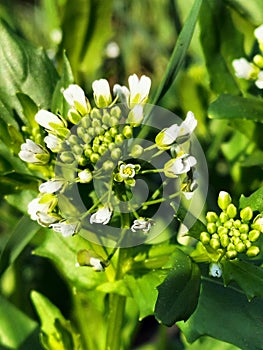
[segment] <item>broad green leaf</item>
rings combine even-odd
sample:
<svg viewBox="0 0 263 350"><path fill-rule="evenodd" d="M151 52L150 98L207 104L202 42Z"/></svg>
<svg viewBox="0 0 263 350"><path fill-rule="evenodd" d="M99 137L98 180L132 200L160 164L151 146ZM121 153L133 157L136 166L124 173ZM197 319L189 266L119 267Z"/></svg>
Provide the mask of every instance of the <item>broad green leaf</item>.
<svg viewBox="0 0 263 350"><path fill-rule="evenodd" d="M34 101L27 95L23 93L19 92L16 95L22 107L23 114L26 119L29 123L32 129L33 128L39 127L39 126L35 120L34 117L38 110L38 108Z"/></svg>
<svg viewBox="0 0 263 350"><path fill-rule="evenodd" d="M2 346L11 349L19 349L24 350L29 349L31 343L31 349L40 350L41 348L36 338L35 338L29 342L29 338L36 332L38 328L38 324L23 313L8 301L4 297L0 296L0 346L2 350ZM28 347L24 346L26 342Z"/></svg>
<svg viewBox="0 0 263 350"><path fill-rule="evenodd" d="M263 326L261 320L262 316L263 300L256 298L249 302L244 294L236 288L234 289L225 287L214 279L202 281L202 286L198 305L195 311L188 321L178 323L178 325L183 332L189 342L193 342L201 336L206 335L231 343L243 350L261 350L263 347L263 340L262 336Z"/></svg>
<svg viewBox="0 0 263 350"><path fill-rule="evenodd" d="M76 289L87 291L95 288L99 285L107 281L105 274L107 272L96 272L89 266L76 267L77 257L77 252L82 249L90 249L90 243L78 235L64 238L60 234L56 233L51 230L47 230L43 243L35 249L34 254L45 257L51 260L59 270Z"/></svg>
<svg viewBox="0 0 263 350"><path fill-rule="evenodd" d="M248 197L246 197L243 195L241 195L239 204L240 208L243 208L247 206L250 206L253 211L256 211L263 212L263 186L253 193Z"/></svg>
<svg viewBox="0 0 263 350"><path fill-rule="evenodd" d="M155 315L159 321L168 326L172 325L179 320L187 320L194 311L197 305L200 287L200 271L197 265L191 261L191 258L178 249L171 257L171 261L173 261L173 267L164 281L158 288L158 297L155 308Z"/></svg>
<svg viewBox="0 0 263 350"><path fill-rule="evenodd" d="M21 92L29 96L38 106L46 109L51 107L51 100L56 83L58 79L58 75L53 65L43 50L34 47L31 43L27 42L16 35L13 32L5 22L1 20L0 23L0 40L1 44L0 53L0 73L1 77L0 86L0 95L5 104L16 110L19 114L22 120L26 123L26 119L23 115L21 106L16 96L17 92Z"/></svg>
<svg viewBox="0 0 263 350"><path fill-rule="evenodd" d="M63 61L62 72L60 79L57 83L53 97L52 102L52 108L51 108L54 113L58 113L58 112L65 117L68 111L69 107L63 95L63 89L66 89L69 85L73 83L74 80L70 64L65 53L64 53L63 57Z"/></svg>
<svg viewBox="0 0 263 350"><path fill-rule="evenodd" d="M210 105L208 110L208 114L210 118L223 119L246 119L261 122L263 121L263 103L260 99L254 98L246 98L239 96L234 96L226 94L221 96Z"/></svg>
<svg viewBox="0 0 263 350"><path fill-rule="evenodd" d="M20 191L25 190L31 189L32 190L36 190L37 188L37 181L35 177L25 174L21 174L13 172L10 172L10 173L0 176L0 194L3 195L20 192Z"/></svg>
<svg viewBox="0 0 263 350"><path fill-rule="evenodd" d="M70 322L65 319L59 309L55 306L44 296L36 291L32 291L31 298L41 321L41 326L42 334L41 339L42 343L47 350L51 349L72 350L80 350L79 336L75 334L71 326Z"/></svg>
<svg viewBox="0 0 263 350"><path fill-rule="evenodd" d="M210 337L204 336L199 339L192 344L190 344L188 343L185 348L185 350L232 350L240 350L240 348L238 348L235 346L231 344L224 342L218 340Z"/></svg>
<svg viewBox="0 0 263 350"><path fill-rule="evenodd" d="M189 46L191 41L199 13L202 2L202 0L195 0L195 1L186 20L181 32L178 37L171 57L162 81L160 82L159 87L152 101L150 101L153 105L157 104L170 88L182 66Z"/></svg>
<svg viewBox="0 0 263 350"><path fill-rule="evenodd" d="M235 281L245 293L249 300L253 299L255 296L263 298L263 269L253 264L244 261L236 260L230 261L226 260L222 261L223 271L223 276L225 285L228 285L231 281Z"/></svg>
<svg viewBox="0 0 263 350"><path fill-rule="evenodd" d="M17 258L39 229L40 228L38 224L31 220L28 216L24 216L17 224L14 229L9 238L4 248L1 252L0 257L0 276L4 272L6 268L12 264Z"/></svg>
<svg viewBox="0 0 263 350"><path fill-rule="evenodd" d="M224 0L225 3L230 6L234 8L240 15L248 20L255 25L259 25L263 23L263 4L261 0L245 1L247 0Z"/></svg>
<svg viewBox="0 0 263 350"><path fill-rule="evenodd" d="M252 154L248 155L240 164L244 167L263 166L263 152L259 150L255 150Z"/></svg>
<svg viewBox="0 0 263 350"><path fill-rule="evenodd" d="M15 208L17 208L20 212L25 214L28 215L27 209L28 205L28 203L34 199L37 195L36 191L28 190L27 190L20 191L22 192L6 195L5 196L5 201Z"/></svg>
<svg viewBox="0 0 263 350"><path fill-rule="evenodd" d="M210 77L211 87L215 92L220 94L228 92L236 95L239 93L239 89L233 76L231 73L230 67L233 59L244 56L243 47L242 36L233 25L229 11L222 1L204 0L202 6L200 13L200 28L201 30L200 37L208 71Z"/></svg>

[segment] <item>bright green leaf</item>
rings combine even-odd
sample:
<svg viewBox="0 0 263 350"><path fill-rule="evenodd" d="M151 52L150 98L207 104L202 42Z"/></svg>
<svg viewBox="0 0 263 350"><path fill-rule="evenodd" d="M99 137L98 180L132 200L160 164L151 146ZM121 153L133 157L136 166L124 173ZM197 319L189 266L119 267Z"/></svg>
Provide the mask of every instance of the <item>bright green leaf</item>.
<svg viewBox="0 0 263 350"><path fill-rule="evenodd" d="M224 0L225 3L230 6L234 8L240 15L248 20L255 25L259 25L263 23L263 4L261 0L245 1L247 0Z"/></svg>
<svg viewBox="0 0 263 350"><path fill-rule="evenodd" d="M253 193L248 197L246 197L243 195L241 195L239 204L240 208L243 208L247 206L250 206L253 211L256 211L263 212L263 199L262 201L263 195L263 186Z"/></svg>

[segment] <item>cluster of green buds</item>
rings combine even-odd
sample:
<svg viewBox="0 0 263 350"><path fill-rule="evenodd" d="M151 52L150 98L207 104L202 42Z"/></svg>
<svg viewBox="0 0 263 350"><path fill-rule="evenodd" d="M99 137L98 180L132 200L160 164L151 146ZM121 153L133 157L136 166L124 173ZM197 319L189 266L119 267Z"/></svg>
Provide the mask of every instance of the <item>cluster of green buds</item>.
<svg viewBox="0 0 263 350"><path fill-rule="evenodd" d="M40 132L25 135L26 142L21 145L19 157L28 164L30 169L37 171L38 177L42 173L43 181L39 187L39 193L28 205L28 212L32 220L36 220L40 225L51 228L65 237L78 233L85 225L107 225L113 219L115 207L119 205L116 216L122 212L119 204L129 200L138 178L159 172L163 173L166 178L161 187L171 183L174 191L179 190L164 198L161 189L153 190L149 201L141 203L141 211L136 206L128 208L130 233L138 235L138 230L143 235L147 234L155 223L146 211L149 205L163 202L182 194L189 200L197 186L195 167L197 163L196 158L190 154L190 138L197 124L193 112L188 112L186 118L180 125L174 124L156 133L154 142L150 145L134 141L144 124L145 108L151 84L150 78L145 76L139 77L134 74L128 78L129 87L114 85L112 94L108 81L104 79L94 81L92 85L94 102L89 101L81 87L75 84L69 85L62 93L67 105L67 111L64 115L41 109L35 114L35 121ZM74 202L74 194L77 190L84 197L85 205L81 207ZM161 169L152 168L151 159L160 157ZM107 265L100 266L95 258L92 266L97 270L102 270ZM169 152L169 160L162 158L163 152ZM96 186L97 182L102 183L98 192Z"/></svg>
<svg viewBox="0 0 263 350"><path fill-rule="evenodd" d="M258 214L255 218L251 207L246 207L240 210L239 215L236 207L232 202L230 195L227 192L221 191L218 197L218 205L222 210L219 215L211 211L207 212L206 218L207 222L207 231L200 233L200 240L209 252L211 248L219 254L220 260L224 257L231 260L237 258L239 254L245 254L250 258L257 256L260 252L260 248L256 243L263 232L263 218Z"/></svg>
<svg viewBox="0 0 263 350"><path fill-rule="evenodd" d="M254 81L256 86L260 89L263 89L263 25L261 25L254 30L254 35L258 43L259 48L259 52L253 57L252 61L248 61L246 58L242 57L238 59L233 60L232 64L235 71L235 75L239 78Z"/></svg>

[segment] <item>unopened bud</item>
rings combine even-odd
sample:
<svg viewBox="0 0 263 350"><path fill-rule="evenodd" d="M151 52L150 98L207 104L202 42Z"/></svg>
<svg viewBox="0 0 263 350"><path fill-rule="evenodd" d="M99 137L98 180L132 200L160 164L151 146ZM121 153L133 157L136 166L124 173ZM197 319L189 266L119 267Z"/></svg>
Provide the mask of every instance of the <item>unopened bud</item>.
<svg viewBox="0 0 263 350"><path fill-rule="evenodd" d="M215 233L217 230L216 224L214 223L208 223L207 226L207 231L211 234Z"/></svg>
<svg viewBox="0 0 263 350"><path fill-rule="evenodd" d="M249 229L249 226L246 224L241 224L239 228L240 233L248 233Z"/></svg>
<svg viewBox="0 0 263 350"><path fill-rule="evenodd" d="M208 232L201 232L200 237L200 241L205 245L209 243L210 241L210 236Z"/></svg>
<svg viewBox="0 0 263 350"><path fill-rule="evenodd" d="M130 152L131 157L135 158L139 158L142 154L144 150L142 146L138 145L134 145L132 148L131 153Z"/></svg>
<svg viewBox="0 0 263 350"><path fill-rule="evenodd" d="M220 219L221 223L223 223L227 222L229 218L227 214L225 212L221 212L219 216L219 221Z"/></svg>
<svg viewBox="0 0 263 350"><path fill-rule="evenodd" d="M219 226L217 230L218 234L221 235L227 235L228 233L228 229L222 226Z"/></svg>
<svg viewBox="0 0 263 350"><path fill-rule="evenodd" d="M224 234L220 237L220 242L222 247L225 248L227 247L229 243L229 239L228 235Z"/></svg>
<svg viewBox="0 0 263 350"><path fill-rule="evenodd" d="M234 227L238 229L241 225L241 221L239 220L235 220L234 223Z"/></svg>
<svg viewBox="0 0 263 350"><path fill-rule="evenodd" d="M115 137L118 133L118 131L116 127L112 127L109 129L110 135L111 137Z"/></svg>
<svg viewBox="0 0 263 350"><path fill-rule="evenodd" d="M122 145L122 144L124 140L124 136L121 134L117 134L115 137L115 143L118 145Z"/></svg>
<svg viewBox="0 0 263 350"><path fill-rule="evenodd" d="M237 252L234 250L230 250L226 252L226 254L227 258L231 260L236 258L237 256Z"/></svg>
<svg viewBox="0 0 263 350"><path fill-rule="evenodd" d="M111 157L113 160L117 160L120 159L122 152L120 148L116 148L112 150L111 153Z"/></svg>
<svg viewBox="0 0 263 350"><path fill-rule="evenodd" d="M216 249L220 248L220 241L217 239L212 238L210 241L210 245L214 250L218 250Z"/></svg>
<svg viewBox="0 0 263 350"><path fill-rule="evenodd" d="M92 174L90 170L88 169L86 169L84 170L80 172L79 171L78 177L79 175L79 182L84 183L89 183L92 179Z"/></svg>
<svg viewBox="0 0 263 350"><path fill-rule="evenodd" d="M133 136L133 128L131 126L127 125L125 125L123 129L123 132L122 132L125 138L129 139L130 138Z"/></svg>
<svg viewBox="0 0 263 350"><path fill-rule="evenodd" d="M239 253L241 253L245 251L246 249L246 247L244 243L240 241L236 244L236 251Z"/></svg>
<svg viewBox="0 0 263 350"><path fill-rule="evenodd" d="M227 214L229 217L230 218L234 218L237 214L237 209L235 205L231 203L231 204L228 205L226 210Z"/></svg>
<svg viewBox="0 0 263 350"><path fill-rule="evenodd" d="M81 126L86 129L89 127L90 127L91 123L90 117L86 116L82 118L81 121Z"/></svg>
<svg viewBox="0 0 263 350"><path fill-rule="evenodd" d="M75 161L75 158L72 152L66 151L64 152L63 152L60 154L60 158L62 162L70 164L71 163Z"/></svg>
<svg viewBox="0 0 263 350"><path fill-rule="evenodd" d="M251 220L253 216L253 212L251 208L250 207L246 207L240 211L240 216L243 221L249 221Z"/></svg>
<svg viewBox="0 0 263 350"><path fill-rule="evenodd" d="M252 242L255 242L260 236L260 231L253 229L255 230L251 230L248 235L248 239Z"/></svg>
<svg viewBox="0 0 263 350"><path fill-rule="evenodd" d="M263 233L263 216L259 214L254 220L252 225L250 226L254 229L258 230Z"/></svg>
<svg viewBox="0 0 263 350"><path fill-rule="evenodd" d="M91 117L92 122L94 119L101 119L101 117L100 110L96 108L93 108L90 115Z"/></svg>
<svg viewBox="0 0 263 350"><path fill-rule="evenodd" d="M114 118L120 119L121 115L121 109L117 106L115 106L111 108L110 112L111 116L116 117Z"/></svg>
<svg viewBox="0 0 263 350"><path fill-rule="evenodd" d="M102 166L103 170L108 171L109 171L113 170L115 166L113 162L109 160L108 160L104 162Z"/></svg>
<svg viewBox="0 0 263 350"><path fill-rule="evenodd" d="M207 222L212 223L216 223L216 222L218 219L218 217L216 213L211 211L209 211L208 213L207 211L206 218Z"/></svg>
<svg viewBox="0 0 263 350"><path fill-rule="evenodd" d="M218 205L222 210L226 210L228 206L232 201L231 197L228 193L224 191L220 191L218 198Z"/></svg>
<svg viewBox="0 0 263 350"><path fill-rule="evenodd" d="M90 161L93 163L95 163L100 159L100 155L97 153L92 153L90 157Z"/></svg>
<svg viewBox="0 0 263 350"><path fill-rule="evenodd" d="M233 222L231 219L229 220L224 223L224 227L228 229L231 229L233 226Z"/></svg>
<svg viewBox="0 0 263 350"><path fill-rule="evenodd" d="M253 61L259 68L263 68L263 59L262 55L258 54L253 57Z"/></svg>
<svg viewBox="0 0 263 350"><path fill-rule="evenodd" d="M255 246L250 246L252 247L249 247L246 253L247 256L249 257L253 257L257 256L260 252L260 251L259 247Z"/></svg>

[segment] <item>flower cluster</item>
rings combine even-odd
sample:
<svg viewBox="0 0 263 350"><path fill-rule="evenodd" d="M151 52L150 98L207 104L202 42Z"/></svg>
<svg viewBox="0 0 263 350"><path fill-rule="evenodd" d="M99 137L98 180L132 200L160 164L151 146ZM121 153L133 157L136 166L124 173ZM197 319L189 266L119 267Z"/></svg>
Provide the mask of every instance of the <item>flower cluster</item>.
<svg viewBox="0 0 263 350"><path fill-rule="evenodd" d="M243 57L238 59L233 60L232 64L235 70L235 74L238 78L242 78L242 79L255 81L255 85L260 89L263 89L263 33L263 25L261 25L255 29L254 34L259 46L260 52L254 56L252 62Z"/></svg>
<svg viewBox="0 0 263 350"><path fill-rule="evenodd" d="M197 124L196 120L192 112L188 112L185 120L180 125L176 124L162 130L158 133L152 146L146 147L137 142L133 142L136 133L143 125L145 103L147 102L151 84L151 79L143 75L140 79L134 74L128 78L129 87L114 84L112 95L108 81L104 79L97 80L92 83L94 103L90 102L81 88L75 84L69 85L62 93L68 105L68 111L66 115L57 114L41 109L35 114L35 120L42 129L37 138L29 134L25 143L21 145L20 158L29 164L30 168L47 169L48 177L39 187L39 195L28 204L28 212L32 220L36 220L40 225L51 228L65 237L78 233L83 226L83 222L93 225L107 225L112 219L114 215L113 207L128 199L138 177L161 171L168 181L180 182L178 194L173 194L171 198L179 194L183 193L187 199L191 198L197 186L197 175L195 170L196 160L190 153L190 138ZM146 234L150 231L154 223L145 212L141 212L129 207L130 217L130 232ZM90 206L83 212L71 200L73 188L92 200ZM161 160L162 152L170 151L170 161L166 160L161 169L155 169L147 167L153 157L159 156ZM142 203L146 208L151 203L160 202L167 199L162 197L162 191L152 193L152 201ZM97 180L101 182L102 191L98 195L94 184ZM139 160L143 154L145 160ZM61 206L61 202L66 203ZM70 208L65 211L65 207ZM148 164L145 159L149 160Z"/></svg>
<svg viewBox="0 0 263 350"><path fill-rule="evenodd" d="M250 207L246 207L241 210L238 217L238 211L236 207L232 202L230 195L227 192L221 191L218 198L218 204L222 211L218 216L215 212L209 211L206 216L207 222L207 231L200 233L200 240L208 250L211 248L219 253L219 261L224 257L231 260L237 258L239 254L243 253L250 257L255 257L260 253L260 249L256 243L256 242L260 237L263 232L263 218L259 214L254 218L253 212Z"/></svg>

